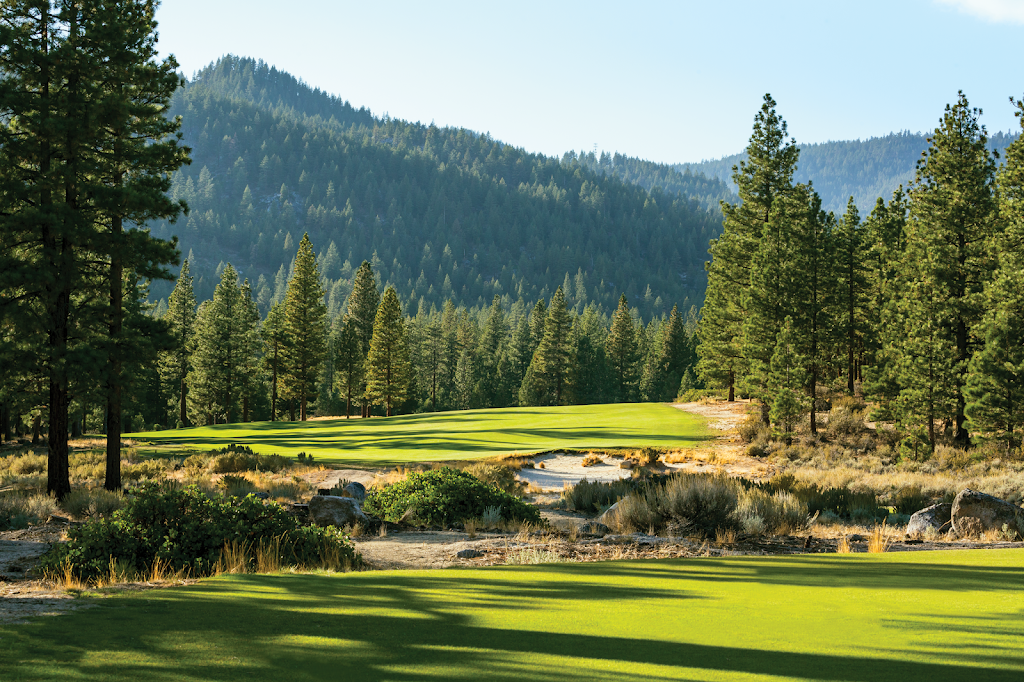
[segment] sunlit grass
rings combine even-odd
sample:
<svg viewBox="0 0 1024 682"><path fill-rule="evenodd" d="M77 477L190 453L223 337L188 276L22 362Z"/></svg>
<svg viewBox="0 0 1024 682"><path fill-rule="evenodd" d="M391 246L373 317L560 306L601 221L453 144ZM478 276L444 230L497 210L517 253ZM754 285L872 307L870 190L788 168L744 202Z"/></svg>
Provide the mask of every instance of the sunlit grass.
<svg viewBox="0 0 1024 682"><path fill-rule="evenodd" d="M132 438L145 443L209 449L235 444L246 445L260 453L293 456L302 451L313 455L317 463L386 464L476 458L515 452L536 452L562 448L574 449L649 446L679 448L692 447L709 437L705 419L662 404L616 404L560 407L491 409L399 416L390 418L321 420L305 422L259 422L131 434Z"/></svg>
<svg viewBox="0 0 1024 682"><path fill-rule="evenodd" d="M1024 670L1024 554L1021 550L972 551L761 557L535 565L490 568L299 575L289 574L223 576L194 586L127 594L98 601L98 607L20 625L0 625L0 677L7 682L34 679L228 680L417 679L496 680L843 680L858 681L1019 680Z"/></svg>

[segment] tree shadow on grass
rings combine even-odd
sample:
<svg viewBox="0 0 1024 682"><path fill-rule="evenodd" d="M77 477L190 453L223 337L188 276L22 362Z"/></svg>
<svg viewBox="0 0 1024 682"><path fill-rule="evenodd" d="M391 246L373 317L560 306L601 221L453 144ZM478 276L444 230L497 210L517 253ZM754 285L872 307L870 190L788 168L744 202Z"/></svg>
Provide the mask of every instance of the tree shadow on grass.
<svg viewBox="0 0 1024 682"><path fill-rule="evenodd" d="M135 680L338 679L639 680L771 675L795 678L855 682L974 679L1019 681L1024 655L1002 647L963 652L963 664L912 661L898 648L865 651L863 656L743 648L743 633L732 633L733 647L660 640L658 623L645 621L645 605L671 603L681 611L714 597L692 590L652 585L667 578L746 581L805 586L821 585L815 565L799 571L785 564L772 571L767 561L717 563L714 570L686 571L686 562L586 565L555 565L468 571L367 573L344 576L241 576L120 600L91 611L38 621L17 631L3 631L4 644L20 659L0 661L12 680L40 677L42 670L60 670L67 678L97 680L118 677ZM962 583L974 589L990 580L1010 578L1001 568L925 564L914 586L918 588L963 572ZM586 616L637 622L636 636L572 634L572 623L585 602ZM870 587L876 578L867 568L846 563L840 581ZM1002 617L972 622L985 635L1008 626ZM936 658L952 659L961 645L954 639ZM561 632L543 630L555 616ZM97 663L105 656L116 662L115 669ZM624 576L648 578L640 581L607 580ZM909 578L896 573L896 587ZM1011 639L1022 634L1009 628Z"/></svg>

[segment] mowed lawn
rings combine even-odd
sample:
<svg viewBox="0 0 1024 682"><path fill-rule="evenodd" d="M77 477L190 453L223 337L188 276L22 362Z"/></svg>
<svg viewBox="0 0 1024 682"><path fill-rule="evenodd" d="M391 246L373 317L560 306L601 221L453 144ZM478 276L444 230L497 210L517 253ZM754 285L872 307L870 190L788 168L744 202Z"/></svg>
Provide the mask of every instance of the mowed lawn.
<svg viewBox="0 0 1024 682"><path fill-rule="evenodd" d="M232 443L246 445L260 453L293 456L301 452L312 454L317 462L353 465L371 465L476 458L514 452L534 452L565 448L573 449L652 446L665 447L692 447L711 437L705 419L664 404L615 404L578 406L492 409L397 416L389 418L320 420L304 422L254 422L131 434L126 435L145 442L207 449L224 447Z"/></svg>
<svg viewBox="0 0 1024 682"><path fill-rule="evenodd" d="M0 677L4 680L286 680L290 681L359 680L834 680L861 681L1024 680L1024 550L977 550L866 555L818 555L618 562L330 575L237 575L205 580L195 586L148 591L96 600L95 608L0 628Z"/></svg>

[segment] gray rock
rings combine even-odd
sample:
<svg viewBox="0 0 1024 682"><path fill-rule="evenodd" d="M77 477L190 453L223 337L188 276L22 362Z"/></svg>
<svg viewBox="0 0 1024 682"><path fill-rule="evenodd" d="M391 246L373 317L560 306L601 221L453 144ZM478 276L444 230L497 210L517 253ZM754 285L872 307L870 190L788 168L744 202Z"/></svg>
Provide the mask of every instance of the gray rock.
<svg viewBox="0 0 1024 682"><path fill-rule="evenodd" d="M633 460L629 459L625 459L619 464L619 468L624 469L635 469L636 464Z"/></svg>
<svg viewBox="0 0 1024 682"><path fill-rule="evenodd" d="M352 498L333 496L318 495L311 498L308 507L310 518L314 524L321 526L334 526L341 527L359 524L365 528L369 526L370 520L361 510L357 501Z"/></svg>
<svg viewBox="0 0 1024 682"><path fill-rule="evenodd" d="M606 526L612 526L616 525L616 520L618 513L617 509L620 503L621 502L617 502L610 507L600 516L595 520L599 523Z"/></svg>
<svg viewBox="0 0 1024 682"><path fill-rule="evenodd" d="M347 496L356 499L361 505L366 498L366 489L364 485L354 481L347 484L343 489Z"/></svg>
<svg viewBox="0 0 1024 682"><path fill-rule="evenodd" d="M964 488L954 499L951 510L951 520L954 531L961 536L968 536L991 530L1002 530L1004 525L1013 530L1020 530L1019 522L1024 523L1024 510L993 496Z"/></svg>
<svg viewBox="0 0 1024 682"><path fill-rule="evenodd" d="M606 525L597 521L590 521L583 524L579 527L579 531L584 534L605 536L610 533L611 529Z"/></svg>
<svg viewBox="0 0 1024 682"><path fill-rule="evenodd" d="M457 552L456 557L464 559L469 559L478 558L484 556L484 552L479 551L474 549L465 549Z"/></svg>
<svg viewBox="0 0 1024 682"><path fill-rule="evenodd" d="M911 517L906 528L906 535L911 536L924 535L930 528L939 533L947 532L951 521L952 503L941 503L927 507L916 512Z"/></svg>

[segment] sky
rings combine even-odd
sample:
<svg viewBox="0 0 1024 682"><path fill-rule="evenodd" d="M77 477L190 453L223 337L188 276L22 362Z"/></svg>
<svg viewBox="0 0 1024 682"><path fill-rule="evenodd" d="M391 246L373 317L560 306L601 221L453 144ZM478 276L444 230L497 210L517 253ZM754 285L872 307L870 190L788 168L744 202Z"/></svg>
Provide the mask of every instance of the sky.
<svg viewBox="0 0 1024 682"><path fill-rule="evenodd" d="M568 150L609 151L665 163L692 162L733 154L744 149L764 94L770 91L797 142L862 139L901 130L928 131L936 126L944 108L963 90L990 132L1020 129L1008 99L1024 97L1020 50L1024 42L1024 0L827 0L624 2L444 2L350 2L339 0L164 0L157 14L161 54L174 54L187 76L227 53L260 59L375 114L476 130L532 152L559 155Z"/></svg>

